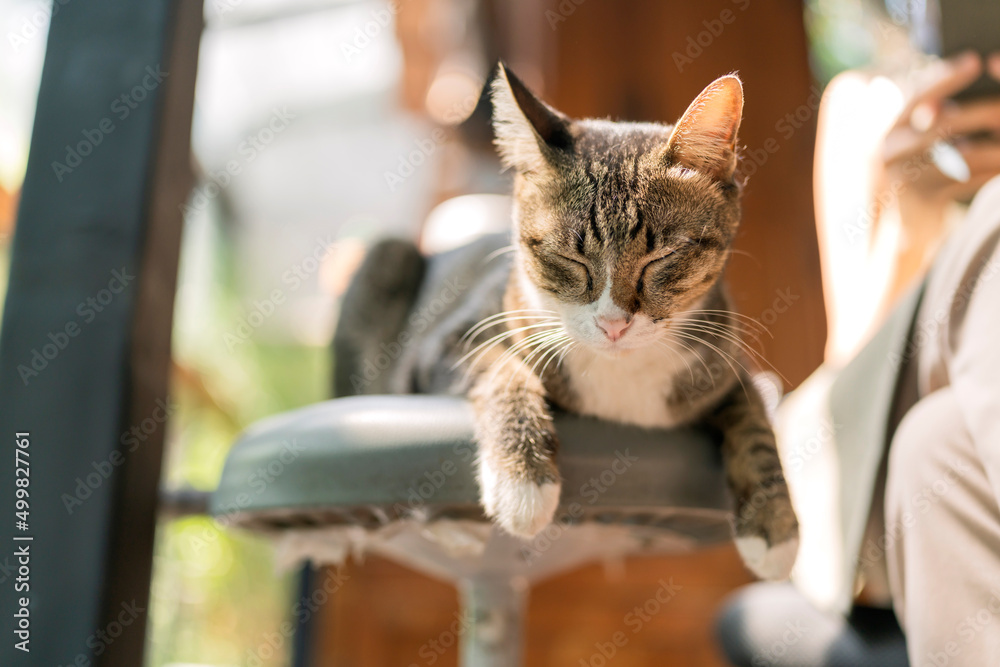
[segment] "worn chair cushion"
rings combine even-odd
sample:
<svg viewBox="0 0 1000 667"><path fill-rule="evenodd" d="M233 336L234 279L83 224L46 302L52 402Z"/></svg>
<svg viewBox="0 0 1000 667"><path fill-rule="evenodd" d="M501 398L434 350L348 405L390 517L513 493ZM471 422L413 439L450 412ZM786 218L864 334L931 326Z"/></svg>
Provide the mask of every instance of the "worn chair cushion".
<svg viewBox="0 0 1000 667"><path fill-rule="evenodd" d="M212 497L212 513L231 524L267 532L347 524L373 528L400 518L485 520L478 502L472 412L467 402L455 397L412 395L408 396L361 396L336 399L264 420L247 431L230 452L217 490ZM729 539L729 503L717 443L707 432L694 428L647 430L563 413L555 418L561 438L559 461L564 487L557 518L564 523L617 523L662 528L703 543Z"/></svg>

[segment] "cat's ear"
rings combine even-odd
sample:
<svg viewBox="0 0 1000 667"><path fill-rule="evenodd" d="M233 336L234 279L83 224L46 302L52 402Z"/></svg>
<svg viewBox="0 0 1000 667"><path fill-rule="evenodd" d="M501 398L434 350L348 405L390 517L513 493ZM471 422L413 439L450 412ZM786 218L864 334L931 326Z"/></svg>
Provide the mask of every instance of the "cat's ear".
<svg viewBox="0 0 1000 667"><path fill-rule="evenodd" d="M493 121L496 145L504 165L522 171L534 171L545 165L557 164L566 157L572 149L572 121L566 116L541 101L527 88L523 82L501 63L492 85Z"/></svg>
<svg viewBox="0 0 1000 667"><path fill-rule="evenodd" d="M708 175L719 180L731 180L736 167L736 144L738 130L741 122L743 105L743 91L740 79L732 74L721 77L706 87L690 105L676 125L668 141L667 158L671 162Z"/></svg>

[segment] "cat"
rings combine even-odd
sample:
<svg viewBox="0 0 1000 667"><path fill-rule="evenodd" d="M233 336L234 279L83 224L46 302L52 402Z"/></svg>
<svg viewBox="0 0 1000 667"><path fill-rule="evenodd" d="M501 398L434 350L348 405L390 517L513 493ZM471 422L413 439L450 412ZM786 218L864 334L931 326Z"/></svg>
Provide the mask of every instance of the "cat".
<svg viewBox="0 0 1000 667"><path fill-rule="evenodd" d="M498 245L494 239L434 264L439 272L455 277L456 293L415 337L391 374L359 388L359 369L347 362L337 393L460 392L472 401L479 451L477 476L484 511L508 533L529 539L552 522L559 500L558 436L552 425L552 408L655 429L700 422L720 433L726 477L735 502L734 536L741 558L758 577L774 580L788 577L798 548L798 529L764 403L751 379L740 334L750 320L732 312L722 277L740 218L741 185L736 181L737 137L743 110L743 86L737 75L722 76L703 90L675 125L571 119L540 100L508 69L500 65L492 85L494 144L514 180L513 248L506 261L482 262ZM365 261L351 302L359 309L393 300L386 267L415 266L409 277L397 272L394 290L409 294L416 280L440 286L442 281L426 274L413 245L393 240L376 247ZM375 340L360 327L338 327L337 359L373 358ZM419 312L395 308L395 327L414 329ZM381 292L363 286L381 280Z"/></svg>

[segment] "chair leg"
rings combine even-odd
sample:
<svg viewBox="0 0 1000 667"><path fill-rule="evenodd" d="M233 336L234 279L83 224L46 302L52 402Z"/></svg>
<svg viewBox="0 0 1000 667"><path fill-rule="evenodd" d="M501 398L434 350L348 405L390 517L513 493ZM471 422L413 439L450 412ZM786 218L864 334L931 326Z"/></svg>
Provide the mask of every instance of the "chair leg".
<svg viewBox="0 0 1000 667"><path fill-rule="evenodd" d="M466 626L461 635L461 651L460 666L465 667L516 667L521 664L522 656L523 630L528 588L527 582L520 578L501 575L482 575L463 580L459 586L463 620Z"/></svg>
<svg viewBox="0 0 1000 667"><path fill-rule="evenodd" d="M314 630L317 626L317 614L313 613L301 619L297 619L293 639L291 657L293 667L308 667L314 661L313 649ZM297 576L298 595L296 603L300 600L311 600L315 591L316 571L312 562L306 562L301 568Z"/></svg>

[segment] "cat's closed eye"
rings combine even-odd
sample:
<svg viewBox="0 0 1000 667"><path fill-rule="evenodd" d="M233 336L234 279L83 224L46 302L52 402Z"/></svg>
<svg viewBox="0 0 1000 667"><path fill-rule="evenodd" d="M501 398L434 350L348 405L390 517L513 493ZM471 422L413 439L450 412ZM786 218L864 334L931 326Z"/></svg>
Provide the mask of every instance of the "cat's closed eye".
<svg viewBox="0 0 1000 667"><path fill-rule="evenodd" d="M665 251L658 256L651 259L644 265L643 271L665 265L669 260L672 261L680 248L672 248Z"/></svg>
<svg viewBox="0 0 1000 667"><path fill-rule="evenodd" d="M551 253L538 257L546 268L546 272L559 289L549 291L568 293L578 297L593 289L593 281L590 269L583 261L558 253Z"/></svg>
<svg viewBox="0 0 1000 667"><path fill-rule="evenodd" d="M648 285L652 277L656 285L662 286L665 276L661 275L687 251L698 245L699 242L682 235L673 246L662 250L649 259L639 273L639 279L636 285L636 291L641 294Z"/></svg>
<svg viewBox="0 0 1000 667"><path fill-rule="evenodd" d="M648 261L642 268L637 284L637 292L642 293L647 286L650 278L666 269L677 260L681 252L688 247L688 243L681 243L674 247L666 249Z"/></svg>
<svg viewBox="0 0 1000 667"><path fill-rule="evenodd" d="M560 253L555 254L563 260L582 266L589 276L590 270L590 266L588 261L583 257L576 257L570 256Z"/></svg>

